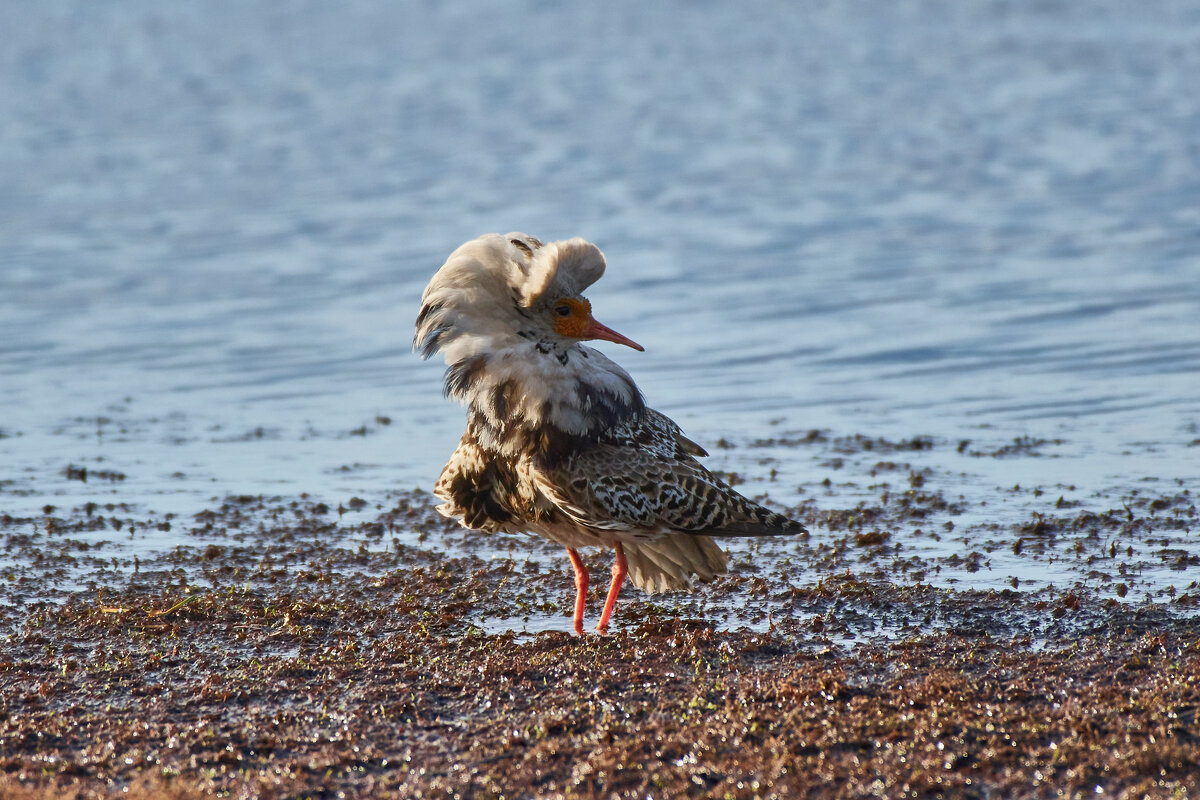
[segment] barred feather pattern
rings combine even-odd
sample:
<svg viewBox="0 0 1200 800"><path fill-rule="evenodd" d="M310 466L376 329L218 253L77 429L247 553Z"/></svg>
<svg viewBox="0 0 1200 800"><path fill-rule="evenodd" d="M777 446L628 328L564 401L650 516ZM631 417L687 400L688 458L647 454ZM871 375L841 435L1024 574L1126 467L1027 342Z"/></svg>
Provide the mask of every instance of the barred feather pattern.
<svg viewBox="0 0 1200 800"><path fill-rule="evenodd" d="M649 593L685 588L725 572L727 557L712 537L804 533L803 526L740 495L696 460L708 454L665 415L647 407L632 377L599 351L555 333L549 314L562 297L575 297L604 273L604 254L583 239L545 243L524 234L489 234L460 246L434 276L423 295L413 345L426 358L440 352L446 359L445 392L468 407L467 430L433 488L443 502L438 511L468 528L484 532L534 532L570 548L623 545L633 583Z"/></svg>

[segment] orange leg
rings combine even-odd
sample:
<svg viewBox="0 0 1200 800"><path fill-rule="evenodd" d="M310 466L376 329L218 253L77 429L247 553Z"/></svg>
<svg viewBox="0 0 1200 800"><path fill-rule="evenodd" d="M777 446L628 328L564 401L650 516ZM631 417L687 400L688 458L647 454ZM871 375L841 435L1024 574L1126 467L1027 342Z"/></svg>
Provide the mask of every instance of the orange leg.
<svg viewBox="0 0 1200 800"><path fill-rule="evenodd" d="M586 596L589 581L589 577L587 569L576 550L567 548L575 573L575 584L577 592L574 615L574 628L577 634L583 636L583 620Z"/></svg>
<svg viewBox="0 0 1200 800"><path fill-rule="evenodd" d="M612 580L600 620L597 626L598 631L603 632L607 630L610 618L615 606L618 594L628 571L627 559L624 553L622 544L618 542L615 546L616 556L612 569Z"/></svg>

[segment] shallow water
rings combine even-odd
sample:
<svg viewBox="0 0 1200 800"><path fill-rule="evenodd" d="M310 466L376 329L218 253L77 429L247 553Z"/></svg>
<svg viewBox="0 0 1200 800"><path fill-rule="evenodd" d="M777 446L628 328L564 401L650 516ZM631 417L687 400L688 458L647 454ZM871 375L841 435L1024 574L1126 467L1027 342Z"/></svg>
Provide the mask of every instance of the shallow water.
<svg viewBox="0 0 1200 800"><path fill-rule="evenodd" d="M137 1L109 7L82 2L9 8L0 69L0 510L15 516L115 499L160 513L192 514L227 493L381 498L391 487L429 487L461 431L462 413L440 398L440 364L421 363L408 349L422 286L455 245L484 231L524 230L546 239L584 235L607 251L610 273L589 292L599 318L646 346L646 354L605 348L631 371L651 401L701 442L732 441L711 463L747 475L746 489L788 506L818 492L828 454L785 445L748 448L752 441L818 429L899 439L926 434L939 444L919 460L973 500L991 500L998 524L1028 519L1030 506L1002 492L1016 484L1056 486L1079 502L1200 486L1200 96L1192 89L1200 67L1200 9L1187 1L1102 5L904 2L863 9L837 4L778 5L753 17L721 4L610 4L601 9L511 3L169 6ZM970 458L956 452L959 440L991 450L1022 436L1061 441L1038 459ZM995 584L1016 575L1040 585L1072 575L1017 557L992 570ZM147 549L172 547L167 534L141 540ZM840 476L868 494L869 477Z"/></svg>

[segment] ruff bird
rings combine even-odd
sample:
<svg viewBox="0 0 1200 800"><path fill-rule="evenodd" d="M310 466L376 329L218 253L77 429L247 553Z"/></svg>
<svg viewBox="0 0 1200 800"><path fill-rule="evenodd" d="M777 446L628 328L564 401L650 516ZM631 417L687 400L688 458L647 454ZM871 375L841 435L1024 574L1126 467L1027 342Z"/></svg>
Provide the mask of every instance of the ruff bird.
<svg viewBox="0 0 1200 800"><path fill-rule="evenodd" d="M582 292L602 276L607 262L597 246L580 238L544 243L524 233L488 234L459 246L435 274L423 293L413 345L425 359L441 352L446 362L444 393L467 406L467 430L436 483L434 494L444 502L437 510L469 529L485 532L533 532L565 546L575 571L574 629L581 635L589 576L577 549L596 545L616 550L611 582L597 629L606 631L625 576L649 594L692 587L696 581L707 582L725 570L728 556L711 538L805 533L803 526L740 495L696 460L708 454L665 415L648 407L629 373L582 341L604 340L642 351L642 346L595 320Z"/></svg>

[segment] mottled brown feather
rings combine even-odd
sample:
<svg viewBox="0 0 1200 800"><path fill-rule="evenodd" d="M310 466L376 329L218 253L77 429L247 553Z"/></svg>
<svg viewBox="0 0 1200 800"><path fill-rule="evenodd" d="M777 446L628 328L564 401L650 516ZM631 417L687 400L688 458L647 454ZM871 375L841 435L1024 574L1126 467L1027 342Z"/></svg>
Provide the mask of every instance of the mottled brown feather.
<svg viewBox="0 0 1200 800"><path fill-rule="evenodd" d="M563 465L540 472L539 488L579 525L610 530L676 531L714 536L750 536L804 533L803 526L740 495L691 456L698 447L681 435L676 425L664 416L651 410L646 416L612 430L591 447L577 451Z"/></svg>

